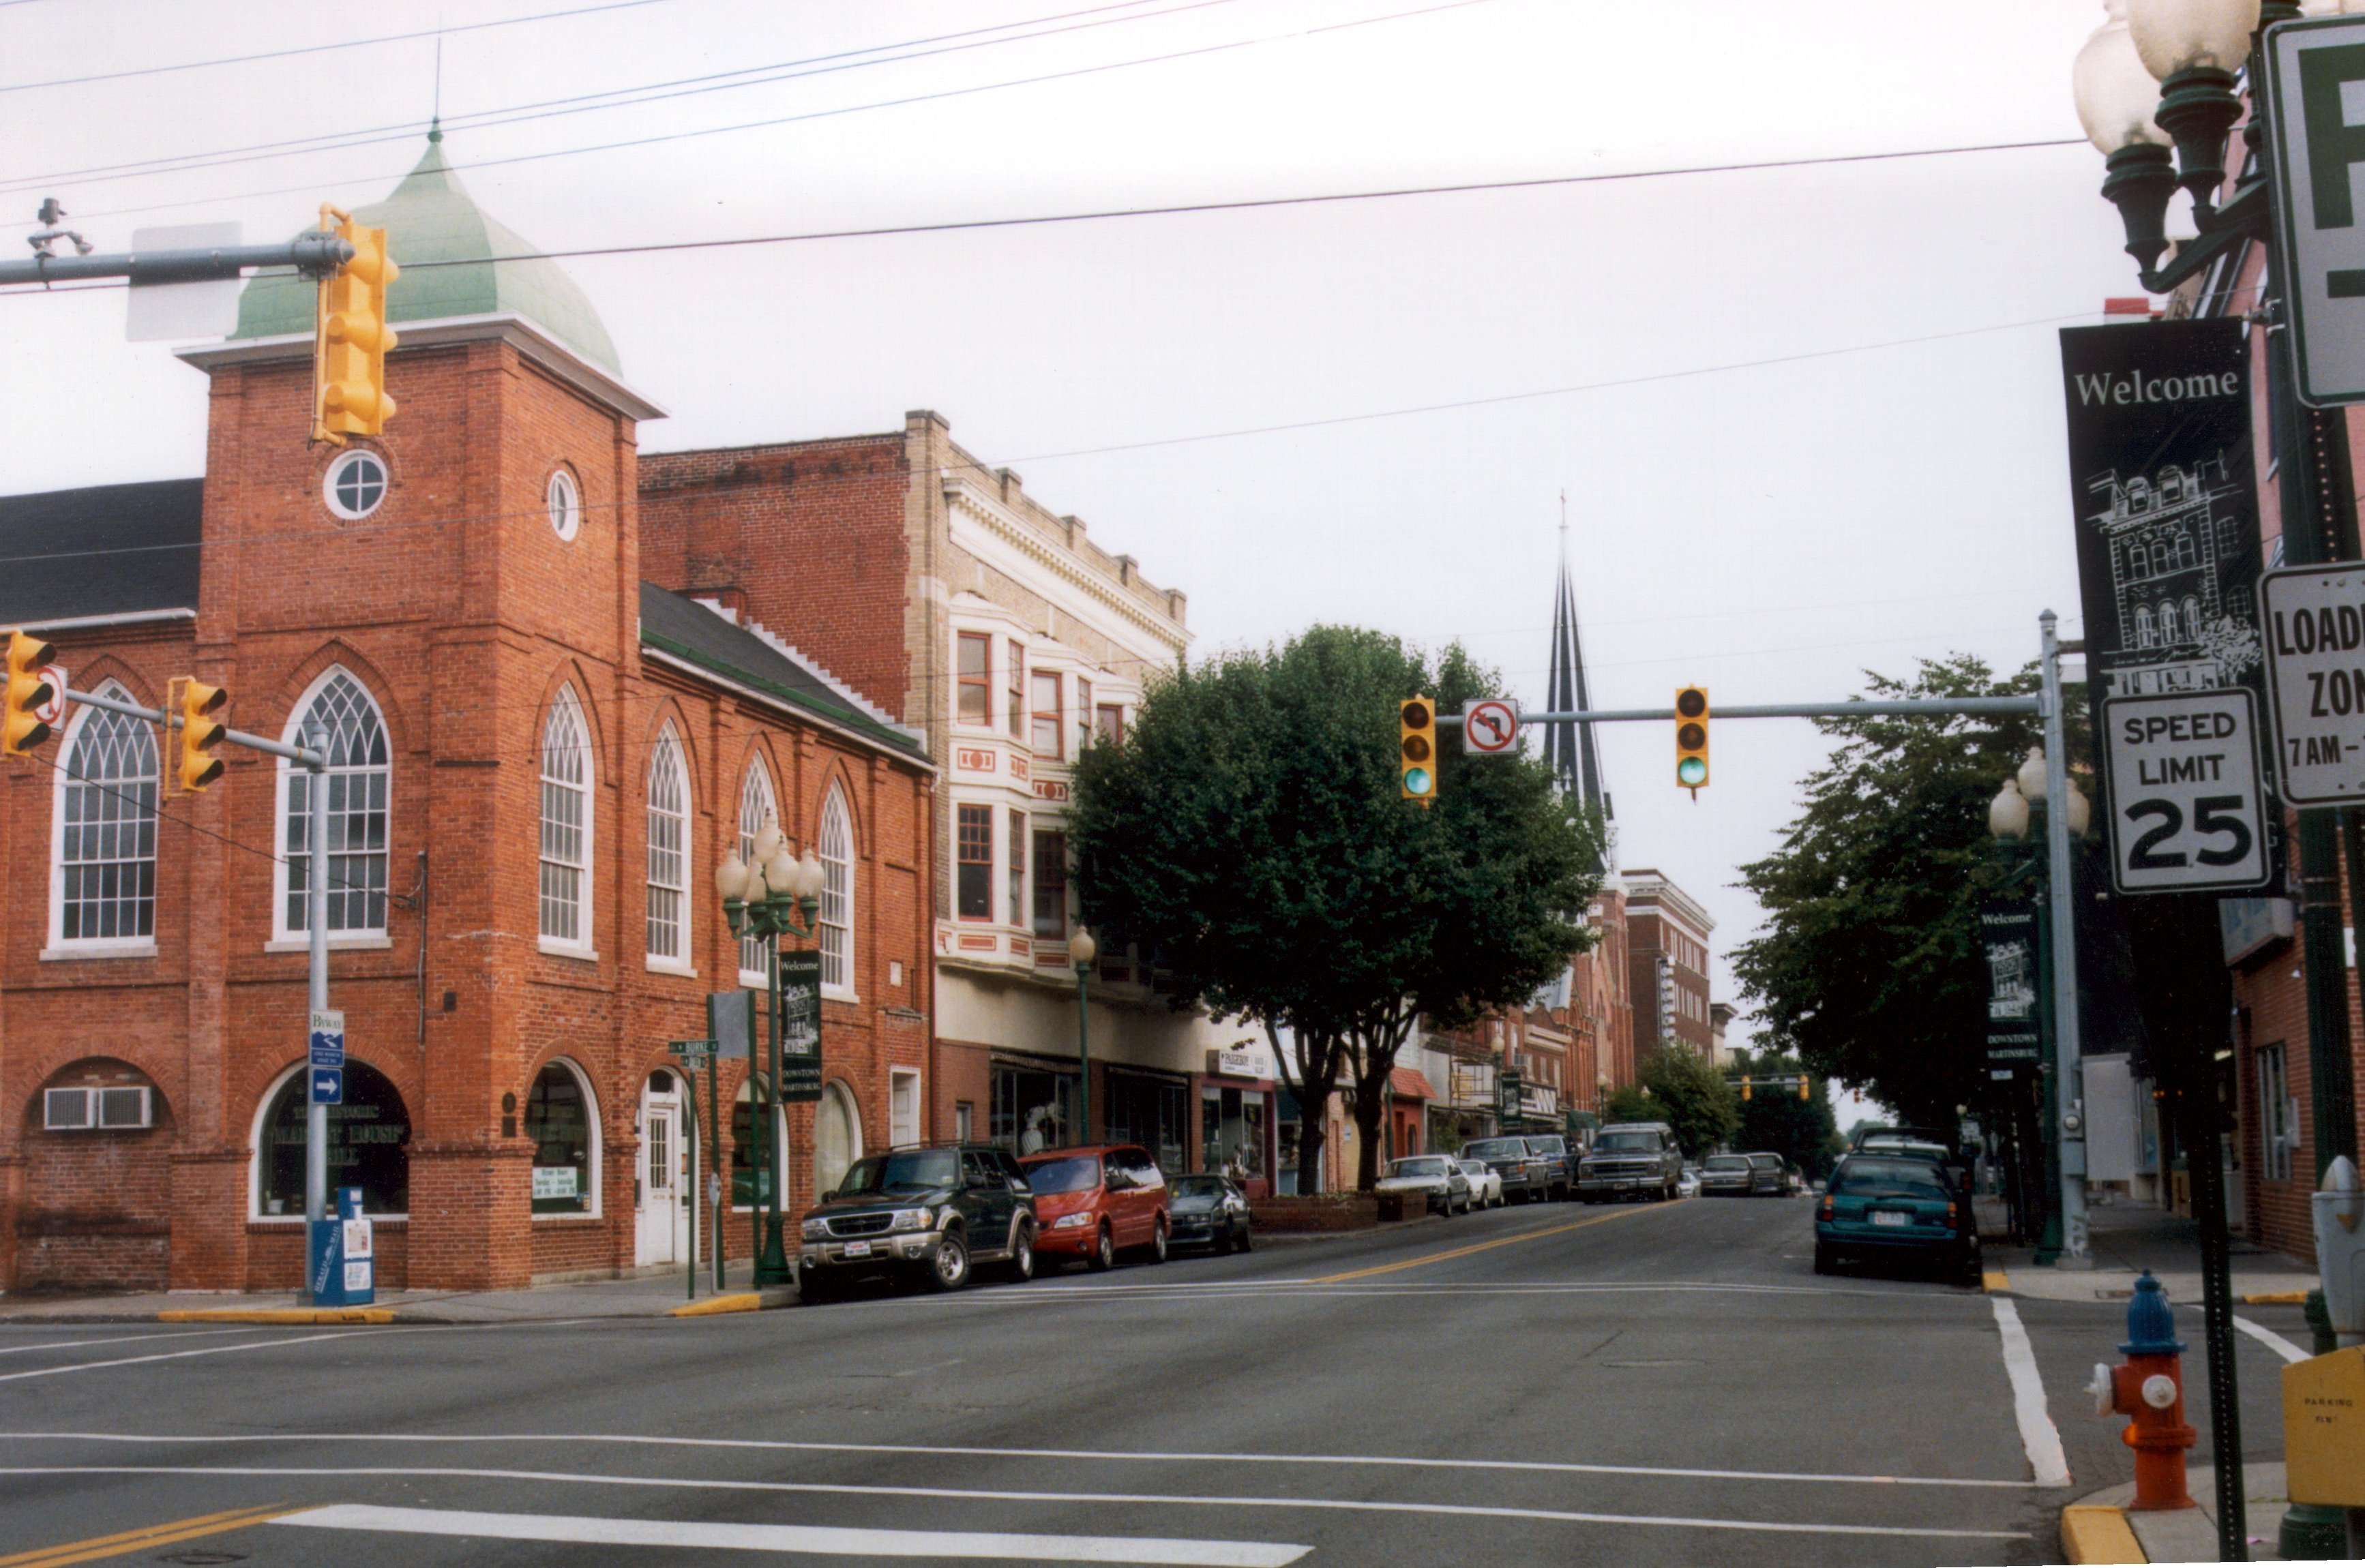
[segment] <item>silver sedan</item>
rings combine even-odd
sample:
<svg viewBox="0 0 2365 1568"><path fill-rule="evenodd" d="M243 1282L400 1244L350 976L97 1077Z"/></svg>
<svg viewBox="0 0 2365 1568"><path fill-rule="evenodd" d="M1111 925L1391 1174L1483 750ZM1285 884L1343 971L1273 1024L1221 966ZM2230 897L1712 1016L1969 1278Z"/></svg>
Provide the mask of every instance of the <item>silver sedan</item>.
<svg viewBox="0 0 2365 1568"><path fill-rule="evenodd" d="M1473 1205L1469 1182L1455 1160L1440 1154L1405 1157L1391 1162L1386 1175L1375 1184L1374 1192L1383 1196L1394 1195L1408 1200L1418 1196L1425 1201L1427 1208L1449 1215L1468 1211Z"/></svg>
<svg viewBox="0 0 2365 1568"><path fill-rule="evenodd" d="M1481 1209L1502 1206L1507 1203L1501 1175L1485 1162L1475 1159L1463 1159L1456 1162L1469 1182L1472 1207Z"/></svg>

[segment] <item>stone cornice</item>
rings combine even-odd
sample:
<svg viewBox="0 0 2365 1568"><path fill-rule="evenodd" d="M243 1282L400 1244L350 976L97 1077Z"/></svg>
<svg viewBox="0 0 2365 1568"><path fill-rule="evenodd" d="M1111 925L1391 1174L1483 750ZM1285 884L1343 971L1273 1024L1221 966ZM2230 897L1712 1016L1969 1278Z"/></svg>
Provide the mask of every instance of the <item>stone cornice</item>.
<svg viewBox="0 0 2365 1568"><path fill-rule="evenodd" d="M1082 590L1095 604L1120 615L1130 626L1150 634L1174 655L1185 651L1192 637L1188 629L1147 606L1123 586L1076 559L1075 554L1009 514L990 494L962 475L948 472L944 477L944 493L948 506L972 517L993 539L1013 549L1070 586Z"/></svg>

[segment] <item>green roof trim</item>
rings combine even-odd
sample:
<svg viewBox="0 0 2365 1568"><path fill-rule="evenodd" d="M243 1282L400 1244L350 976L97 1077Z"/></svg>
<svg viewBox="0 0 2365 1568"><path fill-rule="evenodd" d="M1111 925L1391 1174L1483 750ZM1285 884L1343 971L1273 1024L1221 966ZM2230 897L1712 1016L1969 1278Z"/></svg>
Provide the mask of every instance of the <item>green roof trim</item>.
<svg viewBox="0 0 2365 1568"><path fill-rule="evenodd" d="M388 230L388 251L401 271L389 290L388 319L394 323L510 312L528 318L586 359L621 376L621 364L614 346L588 297L555 262L535 255L536 247L484 213L464 189L443 154L440 138L432 138L425 155L386 201L353 212L358 224ZM313 332L317 286L293 273L264 273L251 279L241 295L233 341Z"/></svg>

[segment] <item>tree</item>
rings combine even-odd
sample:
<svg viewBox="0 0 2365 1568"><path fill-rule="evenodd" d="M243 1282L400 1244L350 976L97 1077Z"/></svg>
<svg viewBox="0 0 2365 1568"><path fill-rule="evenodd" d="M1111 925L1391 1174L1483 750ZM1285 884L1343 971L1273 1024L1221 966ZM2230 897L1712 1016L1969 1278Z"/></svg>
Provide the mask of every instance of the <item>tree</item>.
<svg viewBox="0 0 2365 1568"><path fill-rule="evenodd" d="M2000 892L2004 877L1986 826L1989 801L2041 735L2033 716L1990 716L1843 718L1817 722L1841 741L1829 765L1805 780L1806 806L1774 855L1743 868L1743 882L1766 912L1765 934L1740 946L1732 961L1744 995L1756 1003L1767 1044L1817 1073L1867 1091L1915 1125L1953 1126L1956 1105L1982 1100L1988 978L1977 920L1979 900ZM1869 676L1870 694L1885 698L2028 695L2039 687L2034 666L1999 679L1976 657L1924 660L1912 681Z"/></svg>
<svg viewBox="0 0 2365 1568"><path fill-rule="evenodd" d="M1696 1159L1729 1145L1742 1126L1737 1092L1726 1081L1723 1072L1692 1047L1672 1040L1663 1040L1648 1058L1640 1076L1642 1087L1661 1111L1654 1119L1668 1121L1684 1153Z"/></svg>
<svg viewBox="0 0 2365 1568"><path fill-rule="evenodd" d="M1801 1099L1793 1087L1770 1088L1762 1082L1754 1085L1751 1098L1741 1103L1736 1147L1752 1151L1772 1151L1793 1162L1810 1180L1823 1177L1844 1145L1839 1136L1826 1082L1795 1057L1736 1050L1732 1073L1761 1077L1795 1077L1804 1073L1810 1080L1809 1098Z"/></svg>
<svg viewBox="0 0 2365 1568"><path fill-rule="evenodd" d="M1425 692L1445 711L1500 687L1453 646L1433 666L1390 636L1358 629L1317 627L1289 644L1178 670L1151 688L1123 740L1089 745L1077 762L1070 828L1084 919L1110 941L1135 944L1171 977L1171 1004L1252 1019L1264 1028L1300 1110L1302 1181L1318 1181L1324 1113L1341 1075L1348 1077L1362 1143L1359 1184L1373 1181L1386 1085L1397 1051L1421 1015L1446 1028L1526 1001L1588 941L1581 917L1597 885L1598 825L1562 798L1542 765L1523 756L1465 759L1450 741L1440 749L1438 803L1426 811L1400 798L1395 764L1398 701Z"/></svg>

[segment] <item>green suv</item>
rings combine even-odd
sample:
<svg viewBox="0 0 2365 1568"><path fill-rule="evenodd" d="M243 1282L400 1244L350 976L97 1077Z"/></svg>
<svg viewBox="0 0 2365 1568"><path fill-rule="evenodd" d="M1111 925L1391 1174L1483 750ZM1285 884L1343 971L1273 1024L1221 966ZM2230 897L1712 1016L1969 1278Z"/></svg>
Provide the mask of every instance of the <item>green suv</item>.
<svg viewBox="0 0 2365 1568"><path fill-rule="evenodd" d="M1033 1194L1018 1164L1003 1150L982 1144L950 1144L896 1149L855 1160L837 1188L802 1216L799 1274L799 1292L809 1302L826 1298L857 1277L882 1275L913 1280L939 1292L961 1289L980 1264L999 1265L1017 1282L1033 1277L1037 1220Z"/></svg>

